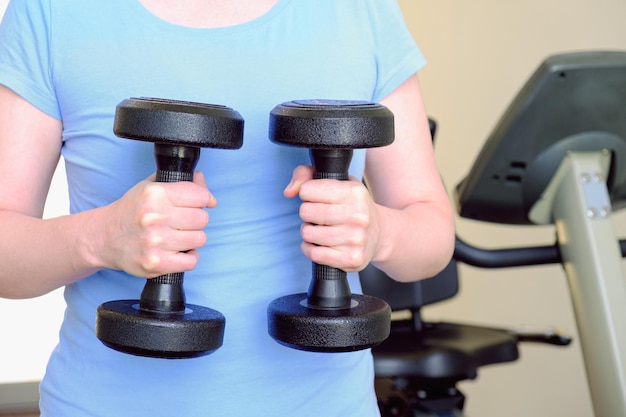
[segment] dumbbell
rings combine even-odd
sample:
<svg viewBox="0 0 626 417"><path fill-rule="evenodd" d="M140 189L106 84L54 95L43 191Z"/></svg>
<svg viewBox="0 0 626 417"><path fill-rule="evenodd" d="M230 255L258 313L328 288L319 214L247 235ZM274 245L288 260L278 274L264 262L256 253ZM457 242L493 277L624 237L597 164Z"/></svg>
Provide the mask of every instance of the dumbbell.
<svg viewBox="0 0 626 417"><path fill-rule="evenodd" d="M278 298L270 303L267 310L268 320L268 332L278 343L299 350L319 352L342 352L360 350L374 346L385 340L389 336L391 309L386 302L375 297L351 293L346 271L312 262L312 277L307 293L293 294ZM339 100L300 100L280 104L271 111L269 133L270 141L284 145L308 148L314 171L314 179L325 179L349 180L348 172L354 149L386 146L393 142L394 134L394 115L384 106L372 102Z"/></svg>
<svg viewBox="0 0 626 417"><path fill-rule="evenodd" d="M183 285L184 272L163 275L146 281L139 300L121 300L105 302L98 307L96 317L96 335L104 345L121 352L141 356L160 358L191 358L210 354L222 345L226 318L219 312L206 307L186 303ZM200 155L200 148L238 149L243 145L243 120L237 111L225 106L150 98L130 98L117 104L113 131L118 137L154 143L154 153L157 167L156 182L193 181L194 170Z"/></svg>

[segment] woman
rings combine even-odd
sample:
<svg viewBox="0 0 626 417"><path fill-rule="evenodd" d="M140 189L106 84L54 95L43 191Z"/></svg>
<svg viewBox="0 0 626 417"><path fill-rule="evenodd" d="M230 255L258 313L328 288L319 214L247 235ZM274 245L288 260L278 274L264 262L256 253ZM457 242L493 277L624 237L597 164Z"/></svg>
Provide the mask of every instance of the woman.
<svg viewBox="0 0 626 417"><path fill-rule="evenodd" d="M416 73L425 63L409 34L394 0L185 0L109 0L102 2L75 0L12 0L0 28L0 255L0 297L31 298L65 285L67 307L58 345L53 352L40 390L42 416L248 416L378 416L370 351L330 354L296 351L277 344L267 335L265 306L279 296L304 291L310 280L310 260L349 271L352 291L359 291L356 272L371 262L401 282L435 275L449 261L453 244L452 213L436 169ZM105 301L138 297L145 279L184 270L187 301L220 310L227 318L224 345L210 356L174 361L128 355L104 347L94 335L95 308ZM226 105L238 111L245 120L244 146L239 150L203 150L193 183L154 183L152 145L115 137L112 132L115 105L127 97L167 98ZM388 147L356 152L350 169L355 181L313 180L307 151L273 144L267 138L269 112L278 103L305 98L368 100L386 105L395 115L396 141ZM64 157L69 186L71 215L40 220L50 181L60 155ZM371 193L358 181L364 174Z"/></svg>

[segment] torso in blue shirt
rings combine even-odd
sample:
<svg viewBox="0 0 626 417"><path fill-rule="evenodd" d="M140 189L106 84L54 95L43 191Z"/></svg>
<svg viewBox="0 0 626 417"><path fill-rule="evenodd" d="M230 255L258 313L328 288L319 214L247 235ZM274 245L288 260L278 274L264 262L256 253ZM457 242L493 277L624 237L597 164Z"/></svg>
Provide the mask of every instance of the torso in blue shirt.
<svg viewBox="0 0 626 417"><path fill-rule="evenodd" d="M14 0L8 9L0 34L0 83L6 84L45 112L63 120L63 148L73 213L109 204L155 170L151 144L116 138L112 132L114 106L127 97L157 97L229 105L245 118L244 146L238 151L203 149L198 166L220 205L209 213L208 240L196 269L185 275L186 301L220 310L228 320L223 347L210 356L187 360L163 360L126 355L104 347L94 335L95 308L104 301L139 297L144 281L114 270L105 270L65 288L67 308L58 346L53 353L42 386L42 416L185 416L360 416L377 416L370 351L336 354L302 352L280 346L267 335L266 306L275 297L306 290L310 279L310 262L300 252L298 200L281 196L295 166L309 163L307 151L273 144L267 138L269 113L276 104L295 99L324 98L380 101L423 65L422 57L407 32L394 0L281 0L269 13L253 21L229 28L193 29L170 24L152 15L135 0ZM350 170L357 177L364 171L363 151L356 153ZM355 276L351 276L352 291L359 291Z"/></svg>

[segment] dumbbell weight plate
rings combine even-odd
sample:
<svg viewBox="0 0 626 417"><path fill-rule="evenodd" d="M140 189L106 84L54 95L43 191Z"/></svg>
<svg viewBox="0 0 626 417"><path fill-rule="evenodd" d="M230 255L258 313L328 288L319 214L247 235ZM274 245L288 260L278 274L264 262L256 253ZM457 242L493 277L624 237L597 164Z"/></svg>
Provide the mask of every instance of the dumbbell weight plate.
<svg viewBox="0 0 626 417"><path fill-rule="evenodd" d="M244 122L239 113L226 106L183 101L152 98L129 98L117 105L114 133L120 137L157 143L224 149L239 149L243 143L243 128Z"/></svg>
<svg viewBox="0 0 626 417"><path fill-rule="evenodd" d="M354 149L386 146L392 143L394 138L394 120L392 114L386 107L379 104L363 101L331 100L297 100L283 103L272 110L270 117L270 139L274 142L292 146L314 149Z"/></svg>

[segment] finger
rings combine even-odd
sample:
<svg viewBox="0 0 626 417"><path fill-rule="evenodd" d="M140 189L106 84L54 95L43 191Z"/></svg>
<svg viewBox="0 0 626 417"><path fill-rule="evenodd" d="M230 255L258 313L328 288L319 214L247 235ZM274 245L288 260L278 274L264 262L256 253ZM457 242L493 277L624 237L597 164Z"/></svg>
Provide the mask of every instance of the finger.
<svg viewBox="0 0 626 417"><path fill-rule="evenodd" d="M158 276L170 273L186 272L194 269L197 265L199 258L199 253L195 250L191 250L184 252L175 252L163 253L159 255L153 254L143 266L145 271L142 275L148 278L154 278Z"/></svg>
<svg viewBox="0 0 626 417"><path fill-rule="evenodd" d="M313 177L313 168L310 166L306 166L302 165L295 168L292 174L292 178L290 183L286 187L283 192L284 196L290 198L296 197L299 194L301 185L305 182L311 180Z"/></svg>
<svg viewBox="0 0 626 417"><path fill-rule="evenodd" d="M352 228L344 226L321 226L313 224L303 224L301 227L301 234L302 238L305 242L319 246L334 247L348 247L361 248L366 246L367 240L365 229L359 228Z"/></svg>
<svg viewBox="0 0 626 417"><path fill-rule="evenodd" d="M359 202L354 204L332 204L304 202L300 204L299 215L303 222L328 226L345 224L360 227L367 227L370 221L369 210L366 203Z"/></svg>
<svg viewBox="0 0 626 417"><path fill-rule="evenodd" d="M162 249L166 251L174 253L181 252L188 252L202 247L206 244L207 238L206 233L200 230L196 230L192 231L175 231L168 234L164 242Z"/></svg>
<svg viewBox="0 0 626 417"><path fill-rule="evenodd" d="M193 181L194 183L205 188L208 188L204 174L200 171L196 171L194 172Z"/></svg>
<svg viewBox="0 0 626 417"><path fill-rule="evenodd" d="M333 204L317 203L303 202L300 206L299 215L303 222L328 226L342 224L346 223L350 215L348 206L341 204Z"/></svg>
<svg viewBox="0 0 626 417"><path fill-rule="evenodd" d="M307 201L332 204L347 202L353 199L363 199L368 197L369 193L362 183L356 180L342 181L330 179L318 179L311 181L307 181L301 184L299 193L300 197L303 201Z"/></svg>
<svg viewBox="0 0 626 417"><path fill-rule="evenodd" d="M168 199L172 205L179 207L212 208L216 206L217 202L215 198L209 190L204 186L192 182L182 181L183 182L167 183L163 183L162 186L165 191Z"/></svg>
<svg viewBox="0 0 626 417"><path fill-rule="evenodd" d="M343 270L349 272L360 271L366 266L368 262L365 257L364 252L357 249L353 250L348 250L345 248L340 249L333 247L314 245L303 241L301 248L302 251L311 261L321 265L325 265Z"/></svg>
<svg viewBox="0 0 626 417"><path fill-rule="evenodd" d="M207 227L209 223L209 214L205 209L199 208L172 208L171 217L169 222L169 226L174 229L186 231L201 230Z"/></svg>
<svg viewBox="0 0 626 417"><path fill-rule="evenodd" d="M211 199L210 203L205 207L209 208L213 208L217 205L217 201L215 197L210 191L208 188L205 178L204 174L200 171L195 171L194 176L194 178L193 182L199 186L209 191L209 198Z"/></svg>
<svg viewBox="0 0 626 417"><path fill-rule="evenodd" d="M153 229L144 235L143 239L145 251L144 257L148 258L155 256L160 257L165 253L186 252L203 247L206 243L206 233L201 230L175 230L163 228Z"/></svg>

